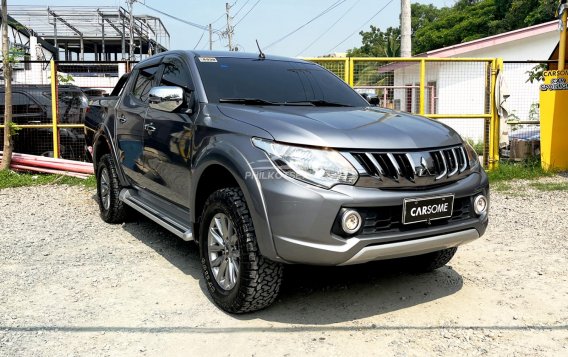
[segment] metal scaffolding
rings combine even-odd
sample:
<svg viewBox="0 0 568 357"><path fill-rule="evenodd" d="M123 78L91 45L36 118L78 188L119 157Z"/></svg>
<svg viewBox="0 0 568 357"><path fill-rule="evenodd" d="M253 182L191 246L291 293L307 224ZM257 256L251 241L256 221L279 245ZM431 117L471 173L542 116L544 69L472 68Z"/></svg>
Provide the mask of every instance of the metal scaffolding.
<svg viewBox="0 0 568 357"><path fill-rule="evenodd" d="M56 48L54 55L55 59L70 61L79 60L109 61L114 60L139 60L147 56L168 50L170 43L170 35L160 18L147 15L133 15L132 35L135 58L128 58L130 50L130 25L129 21L130 13L122 7L63 6L40 7L36 6L8 6L8 14L28 30L32 34L42 39ZM62 53L64 57L60 58Z"/></svg>

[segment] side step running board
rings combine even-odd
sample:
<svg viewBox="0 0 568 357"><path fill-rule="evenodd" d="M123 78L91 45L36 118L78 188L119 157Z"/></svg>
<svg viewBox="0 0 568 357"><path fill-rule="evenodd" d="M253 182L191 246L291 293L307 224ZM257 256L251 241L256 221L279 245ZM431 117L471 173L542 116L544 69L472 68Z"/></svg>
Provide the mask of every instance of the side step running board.
<svg viewBox="0 0 568 357"><path fill-rule="evenodd" d="M177 219L162 212L160 212L153 208L137 195L136 191L128 189L123 189L120 193L119 199L127 205L145 216L182 239L185 241L193 241L193 236L191 228Z"/></svg>

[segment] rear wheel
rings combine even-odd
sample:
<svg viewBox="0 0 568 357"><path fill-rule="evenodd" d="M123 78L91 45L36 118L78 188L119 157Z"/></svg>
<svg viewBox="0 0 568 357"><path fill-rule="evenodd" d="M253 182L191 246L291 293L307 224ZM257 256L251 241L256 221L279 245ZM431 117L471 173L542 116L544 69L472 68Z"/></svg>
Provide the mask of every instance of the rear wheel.
<svg viewBox="0 0 568 357"><path fill-rule="evenodd" d="M404 258L406 265L411 271L418 272L429 272L437 269L442 267L448 263L453 257L457 251L457 247L452 247L454 248L450 248L421 255Z"/></svg>
<svg viewBox="0 0 568 357"><path fill-rule="evenodd" d="M244 313L259 310L268 306L276 299L280 288L283 272L283 265L264 258L259 252L252 220L242 192L239 188L224 188L213 193L206 201L200 231L200 249L202 269L207 286L214 302L224 310L231 313Z"/></svg>
<svg viewBox="0 0 568 357"><path fill-rule="evenodd" d="M119 198L120 192L122 188L119 181L115 164L109 154L105 154L101 158L98 165L97 174L97 196L99 204L101 218L108 223L123 223L126 217L127 217L128 209Z"/></svg>

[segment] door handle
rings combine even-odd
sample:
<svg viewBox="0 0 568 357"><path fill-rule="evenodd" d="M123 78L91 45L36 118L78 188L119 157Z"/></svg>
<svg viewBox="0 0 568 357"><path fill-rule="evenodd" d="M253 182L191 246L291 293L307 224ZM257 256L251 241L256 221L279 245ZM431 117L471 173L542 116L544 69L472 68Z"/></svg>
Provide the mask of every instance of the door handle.
<svg viewBox="0 0 568 357"><path fill-rule="evenodd" d="M144 125L144 129L151 135L156 129L156 128L153 123L149 123Z"/></svg>
<svg viewBox="0 0 568 357"><path fill-rule="evenodd" d="M121 114L119 117L119 118L120 123L124 123L123 124L127 122L127 120L124 114Z"/></svg>

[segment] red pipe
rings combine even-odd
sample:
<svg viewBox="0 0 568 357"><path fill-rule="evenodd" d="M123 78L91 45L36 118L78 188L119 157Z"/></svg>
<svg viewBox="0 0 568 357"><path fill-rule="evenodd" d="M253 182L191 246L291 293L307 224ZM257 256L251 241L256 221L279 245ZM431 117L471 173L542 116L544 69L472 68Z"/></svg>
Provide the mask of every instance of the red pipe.
<svg viewBox="0 0 568 357"><path fill-rule="evenodd" d="M53 158L23 154L15 153L12 156L12 163L15 165L30 167L35 167L47 169L53 169L59 171L77 173L91 175L94 173L93 166L91 163L87 163L63 159ZM0 150L0 158L2 154Z"/></svg>
<svg viewBox="0 0 568 357"><path fill-rule="evenodd" d="M17 157L13 157L12 160L13 163L23 165L32 166L44 168L60 170L64 171L81 173L88 174L93 174L93 166L87 167L70 164L48 161L43 161L25 158Z"/></svg>
<svg viewBox="0 0 568 357"><path fill-rule="evenodd" d="M86 174L70 172L57 170L48 169L35 167L16 164L11 164L11 168L19 170L30 171L38 172L42 173L46 173L62 175L74 177L85 179L89 177L91 175Z"/></svg>

